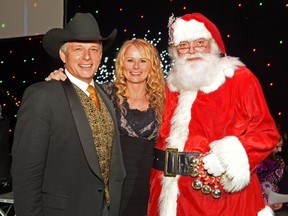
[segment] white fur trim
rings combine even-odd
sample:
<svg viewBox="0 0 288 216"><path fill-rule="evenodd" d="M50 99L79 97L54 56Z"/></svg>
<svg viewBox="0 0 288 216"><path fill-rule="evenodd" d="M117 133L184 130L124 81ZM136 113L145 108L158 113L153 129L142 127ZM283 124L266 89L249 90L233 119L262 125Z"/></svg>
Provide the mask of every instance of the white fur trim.
<svg viewBox="0 0 288 216"><path fill-rule="evenodd" d="M183 151L188 136L189 130L189 125L191 118L191 108L198 92L182 92L179 96L179 102L171 121L171 129L170 134L166 141L167 141L167 148L176 148L180 151ZM162 182L162 188L159 200L159 211L160 216L171 216L176 215L177 209L177 199L179 194L178 181L179 177L178 175L175 177L163 177Z"/></svg>
<svg viewBox="0 0 288 216"><path fill-rule="evenodd" d="M211 152L217 156L225 170L225 172L222 176L220 182L226 192L236 192L241 190L249 184L250 180L250 168L247 154L242 144L237 137L233 136L227 136L222 139L214 141L210 144Z"/></svg>
<svg viewBox="0 0 288 216"><path fill-rule="evenodd" d="M163 177L162 182L162 188L161 193L159 199L159 215L162 216L176 216L177 214L177 200L179 192L178 183L179 175L176 175L176 177Z"/></svg>
<svg viewBox="0 0 288 216"><path fill-rule="evenodd" d="M173 30L172 34L173 36L173 41L174 45L178 45L181 41L188 41L197 39L202 38L210 39L212 38L211 34L207 29L204 24L193 19L189 21L186 21L180 18L177 18L175 22L174 22L172 26Z"/></svg>
<svg viewBox="0 0 288 216"><path fill-rule="evenodd" d="M189 132L189 124L192 117L191 114L191 108L194 101L196 99L197 93L196 91L190 92L192 91L188 91L184 92L180 92L178 104L174 114L171 120L171 130L169 136L166 140L168 144L167 147L170 148L177 148L179 152L180 151L183 151Z"/></svg>
<svg viewBox="0 0 288 216"><path fill-rule="evenodd" d="M268 206L266 206L266 207L259 212L258 212L257 216L274 216L275 215L272 209Z"/></svg>
<svg viewBox="0 0 288 216"><path fill-rule="evenodd" d="M215 63L215 71L217 71L219 72L215 74L218 76L215 76L214 82L207 86L201 88L199 89L205 93L209 93L212 92L216 90L225 82L225 78L228 77L230 78L234 76L234 73L236 69L240 66L246 66L236 57L227 56L219 59L219 61L216 65Z"/></svg>

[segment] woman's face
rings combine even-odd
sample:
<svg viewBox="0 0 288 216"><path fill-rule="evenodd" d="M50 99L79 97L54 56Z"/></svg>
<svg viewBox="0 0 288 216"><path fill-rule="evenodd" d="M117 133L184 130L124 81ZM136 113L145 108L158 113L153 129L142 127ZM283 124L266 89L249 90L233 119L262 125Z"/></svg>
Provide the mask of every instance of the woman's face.
<svg viewBox="0 0 288 216"><path fill-rule="evenodd" d="M124 75L127 81L127 83L139 84L140 83L145 83L148 75L149 69L149 63L146 57L142 56L138 49L135 46L131 45L133 46L128 47L124 55Z"/></svg>

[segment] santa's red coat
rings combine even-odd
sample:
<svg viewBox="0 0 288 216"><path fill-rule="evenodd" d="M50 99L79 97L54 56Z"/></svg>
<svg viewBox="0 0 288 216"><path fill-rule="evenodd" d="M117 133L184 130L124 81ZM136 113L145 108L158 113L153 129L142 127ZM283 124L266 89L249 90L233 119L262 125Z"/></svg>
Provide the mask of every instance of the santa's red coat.
<svg viewBox="0 0 288 216"><path fill-rule="evenodd" d="M277 144L279 136L273 120L270 114L260 85L258 79L244 66L237 69L231 78L226 77L224 84L219 85L219 89L206 93L200 91L196 92L196 97L193 101L190 110L191 120L189 120L189 132L184 146L179 147L178 151L207 153L210 149L209 144L216 140L220 140L228 136L236 137L244 148L247 156L248 170L251 174L250 180L249 184L237 192L228 193L223 190L221 198L215 199L210 195L206 195L192 188L191 184L195 179L189 176L164 177L162 172L152 168L150 181L151 185L148 212L149 216L163 215L169 216L256 216L259 211L265 207L260 185L257 177L255 171L256 166L268 155ZM163 119L158 140L156 144L156 148L164 150L169 147L166 139L170 136L171 128L171 120L179 102L180 93L176 91L172 93L167 86L167 96ZM163 189L162 185L163 179L170 181L172 178L171 189L176 181L177 188L179 194L175 196L175 188L170 191L170 185ZM241 165L241 157L244 155L239 154L234 158L233 167L237 167L237 164ZM164 198L160 198L160 194L173 205L167 206L167 202L162 202ZM225 143L227 149L229 149L229 143ZM170 207L175 204L177 208ZM175 142L173 147L178 146Z"/></svg>

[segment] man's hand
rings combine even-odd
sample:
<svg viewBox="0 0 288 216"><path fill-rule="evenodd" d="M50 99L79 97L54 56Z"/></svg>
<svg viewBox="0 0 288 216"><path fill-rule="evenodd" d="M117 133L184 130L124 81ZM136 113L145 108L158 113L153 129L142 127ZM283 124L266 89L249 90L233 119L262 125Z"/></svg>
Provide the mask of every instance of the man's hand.
<svg viewBox="0 0 288 216"><path fill-rule="evenodd" d="M203 163L204 168L207 172L215 177L221 176L225 171L224 167L222 166L220 161L219 160L215 155L216 154L211 153L204 157L203 158Z"/></svg>
<svg viewBox="0 0 288 216"><path fill-rule="evenodd" d="M55 70L49 74L49 76L44 79L47 81L49 81L53 79L56 80L60 80L65 81L67 77L64 72L64 69L62 68L57 69L59 70Z"/></svg>

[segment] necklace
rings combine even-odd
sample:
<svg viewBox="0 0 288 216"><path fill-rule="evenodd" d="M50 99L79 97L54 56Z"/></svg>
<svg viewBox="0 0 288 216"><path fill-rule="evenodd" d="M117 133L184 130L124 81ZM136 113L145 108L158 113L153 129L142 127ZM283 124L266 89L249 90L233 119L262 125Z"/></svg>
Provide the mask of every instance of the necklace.
<svg viewBox="0 0 288 216"><path fill-rule="evenodd" d="M149 107L149 101L147 100L145 95L141 98L127 98L127 103L128 101L129 108L134 109L136 109L142 111L147 110Z"/></svg>

